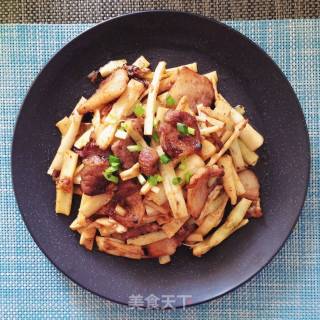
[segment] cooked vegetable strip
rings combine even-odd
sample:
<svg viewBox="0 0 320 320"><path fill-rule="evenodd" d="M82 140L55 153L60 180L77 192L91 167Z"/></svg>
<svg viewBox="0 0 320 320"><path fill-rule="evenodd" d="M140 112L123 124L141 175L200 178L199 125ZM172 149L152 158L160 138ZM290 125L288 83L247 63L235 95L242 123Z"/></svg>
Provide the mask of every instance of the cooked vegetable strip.
<svg viewBox="0 0 320 320"><path fill-rule="evenodd" d="M158 106L156 115L155 120L155 125L159 124L157 123L162 123L164 119L164 117L166 113L169 109L164 107L159 107Z"/></svg>
<svg viewBox="0 0 320 320"><path fill-rule="evenodd" d="M199 72L198 71L197 63L195 62L188 64L179 66L177 67L170 68L166 70L166 74L171 75L171 74L176 72L184 67L186 67L190 69L195 72Z"/></svg>
<svg viewBox="0 0 320 320"><path fill-rule="evenodd" d="M94 128L92 125L88 130L83 133L76 141L74 144L75 147L79 149L83 148L85 145L89 143L91 135L94 130Z"/></svg>
<svg viewBox="0 0 320 320"><path fill-rule="evenodd" d="M221 204L223 199L227 198L226 197L224 193L220 194L222 189L222 185L217 185L210 193L208 196L207 200L200 214L200 215L196 221L197 224L200 225L205 217L216 210Z"/></svg>
<svg viewBox="0 0 320 320"><path fill-rule="evenodd" d="M210 160L207 165L210 166L211 166L216 163L221 156L227 151L232 143L240 134L242 129L243 129L247 122L245 119L244 121L237 124L234 131L230 137L225 143L218 153L212 156Z"/></svg>
<svg viewBox="0 0 320 320"><path fill-rule="evenodd" d="M219 159L218 164L218 165L224 169L224 175L222 178L223 182L223 186L225 191L229 197L231 201L231 204L234 205L237 203L237 194L235 185L234 181L233 168L232 158L228 155L225 155Z"/></svg>
<svg viewBox="0 0 320 320"><path fill-rule="evenodd" d="M127 60L123 59L119 60L112 60L108 62L108 63L103 66L99 68L99 72L102 77L106 77L108 76L114 71L119 68L122 68L127 62Z"/></svg>
<svg viewBox="0 0 320 320"><path fill-rule="evenodd" d="M201 157L195 154L193 154L182 160L176 171L176 176L181 178L183 180L183 184L184 182L186 174L188 173L191 175L192 175L200 168L204 167L205 165L204 161L201 158Z"/></svg>
<svg viewBox="0 0 320 320"><path fill-rule="evenodd" d="M240 135L240 137L246 144L250 150L254 151L260 147L263 143L264 140L261 134L256 131L250 124L247 124L243 130ZM224 98L222 95L219 95L219 101L229 108L230 108L230 115L232 120L237 124L244 120L244 117L237 111L233 108L231 106Z"/></svg>
<svg viewBox="0 0 320 320"><path fill-rule="evenodd" d="M223 128L223 124L222 126L215 125L217 126L214 126L203 128L200 129L200 134L203 136L210 136L211 134L216 132Z"/></svg>
<svg viewBox="0 0 320 320"><path fill-rule="evenodd" d="M90 225L84 229L81 233L80 241L80 245L84 246L87 250L91 251L93 247L94 240L96 232L96 227L95 229L94 225Z"/></svg>
<svg viewBox="0 0 320 320"><path fill-rule="evenodd" d="M234 232L234 229L238 227L242 221L244 217L252 202L250 200L243 198L232 211L231 211L223 225L218 228L214 233L203 241L197 244L193 248L193 254L199 257L208 252L212 248L219 244Z"/></svg>
<svg viewBox="0 0 320 320"><path fill-rule="evenodd" d="M70 125L70 121L68 117L66 115L65 117L56 123L56 126L59 130L62 136L64 136L68 130L68 129Z"/></svg>
<svg viewBox="0 0 320 320"><path fill-rule="evenodd" d="M228 198L226 194L225 193L220 196L220 197L216 199L216 203L219 203L219 206L214 209L214 206L212 202L211 208L212 206L212 211L205 217L199 226L195 231L194 234L200 234L203 236L207 235L211 230L219 225L222 220L225 210L226 206L228 202Z"/></svg>
<svg viewBox="0 0 320 320"><path fill-rule="evenodd" d="M127 240L127 244L137 245L142 246L162 240L166 238L167 238L167 236L165 232L161 231L155 231L157 232L153 232L143 235L139 236L135 238L131 238Z"/></svg>
<svg viewBox="0 0 320 320"><path fill-rule="evenodd" d="M141 134L137 131L133 124L132 120L127 120L125 123L125 127L127 132L132 139L139 145L143 148L147 148L148 146L148 145L145 141Z"/></svg>
<svg viewBox="0 0 320 320"><path fill-rule="evenodd" d="M206 77L211 81L213 86L215 95L215 99L219 98L218 97L217 82L218 84L218 76L216 71L215 71L208 73L204 75Z"/></svg>
<svg viewBox="0 0 320 320"><path fill-rule="evenodd" d="M159 257L159 263L162 264L166 264L170 262L171 260L170 255L165 255L167 256L163 256Z"/></svg>
<svg viewBox="0 0 320 320"><path fill-rule="evenodd" d="M229 149L231 154L236 171L240 171L246 168L246 165L243 159L241 151L239 144L238 139L235 139L231 144Z"/></svg>
<svg viewBox="0 0 320 320"><path fill-rule="evenodd" d="M201 152L200 154L202 159L205 161L211 157L215 154L217 149L216 148L211 142L205 139L206 140L202 140L202 147Z"/></svg>
<svg viewBox="0 0 320 320"><path fill-rule="evenodd" d="M140 167L139 163L137 163L130 168L124 171L120 172L120 178L124 181L137 177L140 173Z"/></svg>
<svg viewBox="0 0 320 320"><path fill-rule="evenodd" d="M144 87L142 83L133 79L129 81L127 88L118 100L114 103L110 112L107 116L103 121L103 128L97 138L96 142L98 146L102 149L106 149L110 144L112 140L123 115L134 105L143 91Z"/></svg>
<svg viewBox="0 0 320 320"><path fill-rule="evenodd" d="M56 185L56 207L55 209L56 213L60 213L66 215L70 215L73 193L73 177L77 164L78 158L77 154L69 150L67 150L64 155L63 159L63 163L59 178Z"/></svg>
<svg viewBox="0 0 320 320"><path fill-rule="evenodd" d="M143 56L141 56L132 64L135 66L141 69L146 68L148 68L150 66L150 62Z"/></svg>
<svg viewBox="0 0 320 320"><path fill-rule="evenodd" d="M97 244L99 251L105 252L110 254L113 255L126 257L134 259L141 259L144 255L143 251L141 247L142 246L131 245L125 244L114 239L105 237L101 237L97 236L96 239Z"/></svg>
<svg viewBox="0 0 320 320"><path fill-rule="evenodd" d="M167 234L168 238L172 238L179 230L189 218L190 217L184 217L186 218L177 219L173 219L169 222L163 225L162 227L163 231Z"/></svg>
<svg viewBox="0 0 320 320"><path fill-rule="evenodd" d="M150 87L147 101L146 112L145 120L144 125L144 135L152 135L153 130L154 118L155 108L157 96L159 88L160 82L161 77L165 70L166 64L165 62L161 61L157 66L155 70L154 76L150 85Z"/></svg>
<svg viewBox="0 0 320 320"><path fill-rule="evenodd" d="M89 217L98 211L99 209L110 201L112 197L112 193L105 193L98 195L94 196L90 196L83 194L81 200L79 211L79 214L83 215L85 217Z"/></svg>
<svg viewBox="0 0 320 320"><path fill-rule="evenodd" d="M241 151L241 153L245 162L250 165L253 166L255 166L259 158L259 156L253 151L251 151L241 139L238 139L239 146Z"/></svg>
<svg viewBox="0 0 320 320"><path fill-rule="evenodd" d="M70 125L65 135L62 137L60 145L54 158L49 168L47 173L51 176L54 170L60 171L62 166L63 160L63 158L65 151L70 150L74 143L79 130L80 124L81 124L82 116L80 115L74 114L69 117L70 121ZM83 104L86 100L86 99L82 97L79 101L76 107L77 108Z"/></svg>
<svg viewBox="0 0 320 320"><path fill-rule="evenodd" d="M176 176L173 165L170 161L168 164L160 164L160 173L162 177L164 189L169 202L170 207L173 215L176 219L180 219L188 216L186 204L183 195L181 187L179 184L174 184L173 181ZM161 147L158 145L157 150L159 156L163 155L164 153Z"/></svg>
<svg viewBox="0 0 320 320"><path fill-rule="evenodd" d="M232 167L233 173L233 178L236 191L237 196L241 196L245 194L245 189L234 166Z"/></svg>
<svg viewBox="0 0 320 320"><path fill-rule="evenodd" d="M186 240L188 241L186 242L199 242L203 241L203 236L201 234L195 233L191 233L193 234L190 234Z"/></svg>
<svg viewBox="0 0 320 320"><path fill-rule="evenodd" d="M81 174L80 176L81 171L84 167L84 164L80 164L76 169L74 173L73 182L75 184L80 184L81 180Z"/></svg>
<svg viewBox="0 0 320 320"><path fill-rule="evenodd" d="M187 96L183 96L179 101L178 106L177 104L176 110L187 112L194 116L194 112L193 111L190 107L190 106Z"/></svg>

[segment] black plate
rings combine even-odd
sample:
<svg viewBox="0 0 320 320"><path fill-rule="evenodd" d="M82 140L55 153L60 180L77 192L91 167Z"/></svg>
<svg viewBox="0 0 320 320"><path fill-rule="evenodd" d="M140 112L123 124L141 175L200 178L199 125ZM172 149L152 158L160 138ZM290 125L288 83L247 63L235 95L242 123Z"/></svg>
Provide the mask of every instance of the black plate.
<svg viewBox="0 0 320 320"><path fill-rule="evenodd" d="M57 268L75 282L92 292L115 302L127 304L129 295L140 294L145 297L151 294L160 295L192 295L187 304L195 304L215 298L237 287L249 279L266 265L282 246L296 222L305 197L309 172L309 141L304 119L299 103L288 81L272 60L257 46L243 35L220 23L196 15L174 12L145 12L112 19L96 26L80 35L58 52L37 77L23 104L16 127L12 151L12 170L14 187L17 201L25 222L36 243ZM126 58L129 62L144 54L154 64L161 59L167 61L169 66L173 66L197 61L201 72L217 70L220 77L219 87L224 96L233 104L242 104L246 106L249 117L265 138L265 145L260 151L261 158L257 171L261 182L264 217L249 224L202 258L193 257L187 248L180 249L170 265L160 266L156 260L142 261L133 261L96 252L88 252L78 244L79 237L68 228L76 213L67 218L54 214L55 190L50 177L45 174L59 143L60 137L54 126L56 121L69 114L80 96L90 94L93 89L86 77L88 73L111 59ZM182 299L177 299L175 306L182 306Z"/></svg>

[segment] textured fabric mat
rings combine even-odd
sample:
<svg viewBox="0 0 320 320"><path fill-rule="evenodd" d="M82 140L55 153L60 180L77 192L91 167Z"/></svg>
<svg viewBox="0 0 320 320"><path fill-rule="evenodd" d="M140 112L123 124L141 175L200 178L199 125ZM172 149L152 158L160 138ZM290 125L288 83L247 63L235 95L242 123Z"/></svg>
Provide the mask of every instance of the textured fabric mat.
<svg viewBox="0 0 320 320"><path fill-rule="evenodd" d="M36 246L23 223L16 205L10 179L10 146L16 117L23 99L33 79L48 59L65 43L90 26L87 25L0 25L0 260L0 319L167 319L266 319L320 319L320 215L319 211L320 187L319 183L320 169L319 131L320 99L320 20L283 20L273 21L229 22L228 24L241 31L259 44L271 55L285 73L292 84L300 100L309 128L312 152L312 170L309 191L302 215L293 233L284 247L272 262L257 276L237 290L215 301L183 310L165 312L148 310L130 310L126 307L111 303L93 295L77 286L56 270Z"/></svg>
<svg viewBox="0 0 320 320"><path fill-rule="evenodd" d="M93 23L102 21L108 18L135 11L152 10L156 9L186 11L200 14L215 18L219 20L242 20L265 19L304 18L313 18L320 17L320 0L227 0L223 1L219 0L97 0L93 1L89 0L2 0L0 3L0 22L5 23Z"/></svg>

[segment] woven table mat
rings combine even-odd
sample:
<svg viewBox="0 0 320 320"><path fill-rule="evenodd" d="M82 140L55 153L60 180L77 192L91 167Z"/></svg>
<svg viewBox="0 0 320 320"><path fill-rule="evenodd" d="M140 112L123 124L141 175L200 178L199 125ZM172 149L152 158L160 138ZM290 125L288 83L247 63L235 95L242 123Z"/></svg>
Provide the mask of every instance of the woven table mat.
<svg viewBox="0 0 320 320"><path fill-rule="evenodd" d="M2 0L0 3L0 22L5 23L94 23L102 21L108 18L136 11L160 9L186 11L200 14L215 18L219 20L235 20L300 18L315 18L320 16L320 0L293 0L289 1L285 0L231 0L227 1L213 0L142 0L97 0L93 1L87 0L76 1L68 0Z"/></svg>
<svg viewBox="0 0 320 320"><path fill-rule="evenodd" d="M320 199L320 143L319 138L320 108L320 20L274 20L272 21L249 21L227 22L230 26L234 27L254 40L270 54L284 72L293 86L301 103L306 118L311 140L312 160L312 169L309 189L304 209L298 223L289 239L281 251L267 267L250 281L233 292L212 302L182 310L163 312L159 310L133 310L104 300L80 288L55 269L36 246L24 225L15 202L10 176L10 149L15 121L23 99L32 81L45 63L63 45L90 25L0 25L0 201L0 319L113 319L117 320L132 319L194 319L198 320L213 319L320 319L320 242Z"/></svg>

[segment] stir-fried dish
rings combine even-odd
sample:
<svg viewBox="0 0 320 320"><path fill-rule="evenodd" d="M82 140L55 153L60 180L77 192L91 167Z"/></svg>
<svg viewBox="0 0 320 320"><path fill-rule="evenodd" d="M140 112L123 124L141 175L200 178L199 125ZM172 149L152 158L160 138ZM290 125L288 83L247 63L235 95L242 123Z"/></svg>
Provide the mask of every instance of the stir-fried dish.
<svg viewBox="0 0 320 320"><path fill-rule="evenodd" d="M259 158L256 151L263 143L263 138L248 122L243 105L232 107L217 89L218 77L215 71L203 75L198 73L197 62L169 69L163 60L152 70L148 61L142 56L130 65L126 60L113 60L89 74L89 79L96 87L95 93L87 99L82 96L70 116L65 117L56 124L61 134L61 143L48 171L56 184L56 213L70 215L73 197L81 196L78 213L70 228L80 234L80 244L91 251L95 243L100 251L113 255L135 259L158 258L161 264L168 263L179 246L186 244L192 251L193 255L200 257L249 222L250 218L262 217L260 202L260 187L256 174L249 168L256 165Z"/></svg>

